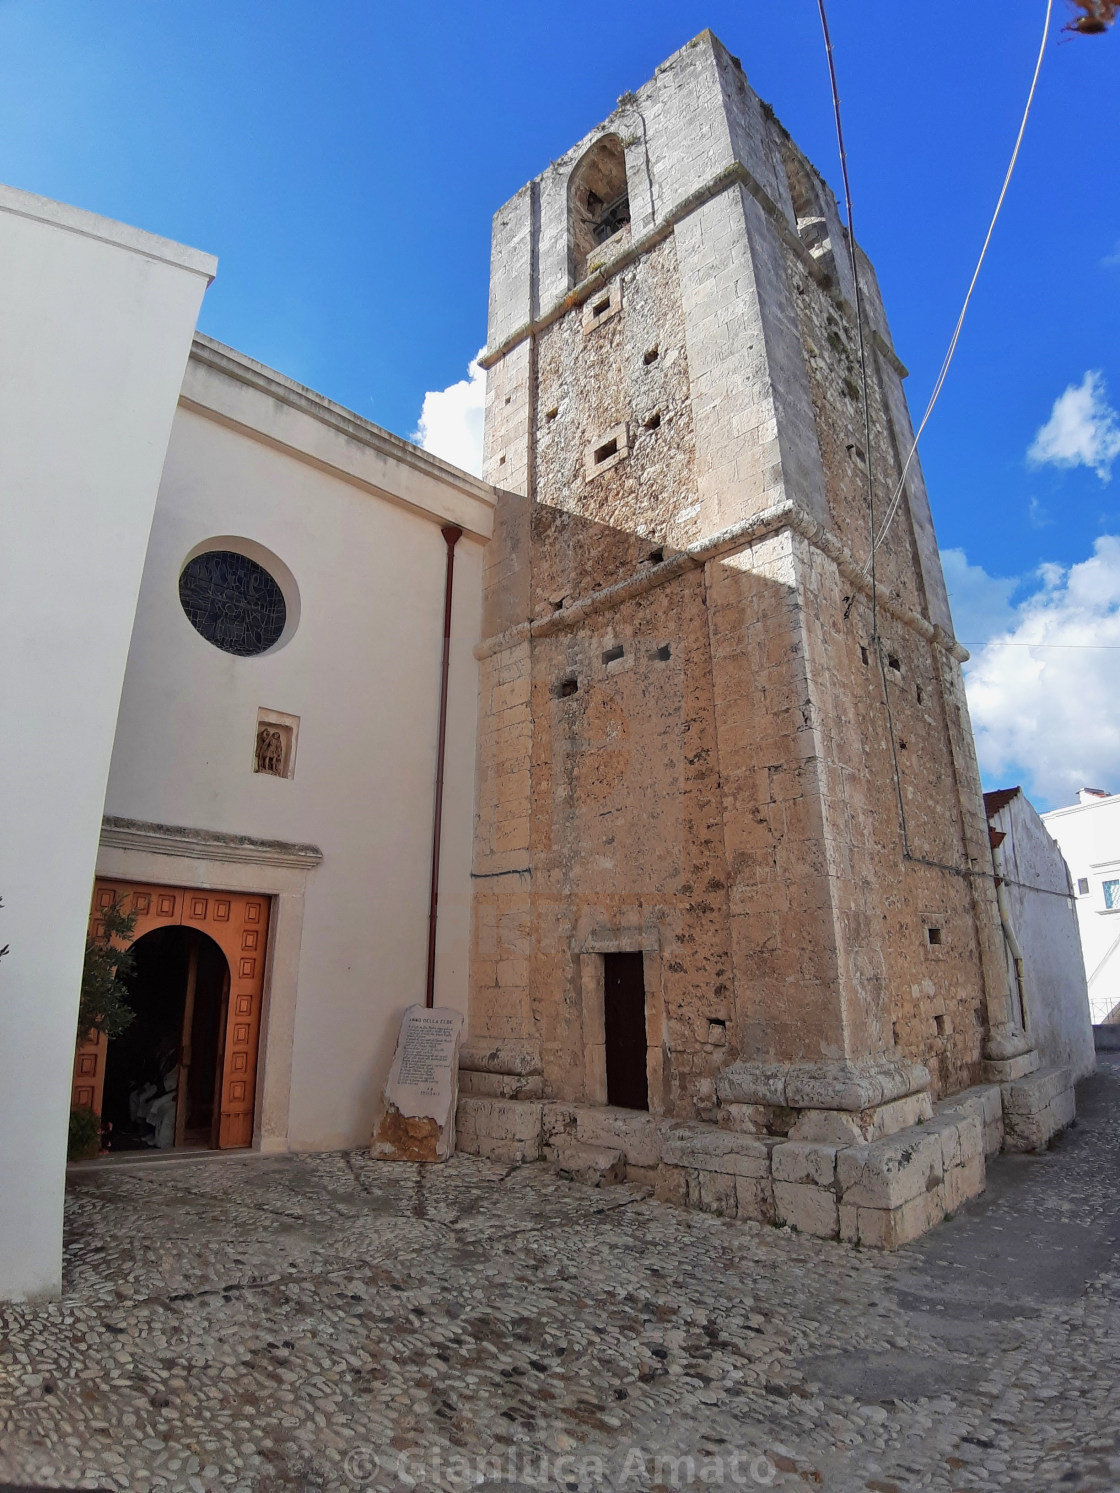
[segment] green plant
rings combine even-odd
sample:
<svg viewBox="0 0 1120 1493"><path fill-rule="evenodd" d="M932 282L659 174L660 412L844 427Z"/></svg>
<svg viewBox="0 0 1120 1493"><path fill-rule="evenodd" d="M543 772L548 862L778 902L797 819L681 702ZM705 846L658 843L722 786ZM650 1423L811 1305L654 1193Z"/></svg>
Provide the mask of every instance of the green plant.
<svg viewBox="0 0 1120 1493"><path fill-rule="evenodd" d="M78 1020L78 1031L81 1038L92 1032L102 1033L111 1038L123 1032L135 1017L128 1000L127 978L135 970L132 953L115 945L131 943L137 914L124 912L124 901L122 897L99 914L99 931L87 939L81 986Z"/></svg>
<svg viewBox="0 0 1120 1493"><path fill-rule="evenodd" d="M89 1106L76 1106L71 1109L69 1124L67 1158L71 1161L90 1159L97 1156L100 1150L101 1138L100 1117Z"/></svg>

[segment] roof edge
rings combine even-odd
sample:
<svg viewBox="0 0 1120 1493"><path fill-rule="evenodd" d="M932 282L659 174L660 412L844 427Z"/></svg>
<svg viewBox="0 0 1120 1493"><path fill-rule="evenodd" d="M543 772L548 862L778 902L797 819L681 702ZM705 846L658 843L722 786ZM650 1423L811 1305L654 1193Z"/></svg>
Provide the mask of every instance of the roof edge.
<svg viewBox="0 0 1120 1493"><path fill-rule="evenodd" d="M492 506L496 503L497 490L494 486L374 423L336 402L243 353L204 334L196 332L190 354L192 360L273 398L377 450L383 455L421 469L431 476L468 493L471 498Z"/></svg>
<svg viewBox="0 0 1120 1493"><path fill-rule="evenodd" d="M93 212L0 183L0 211L49 225L58 229L103 242L124 250L204 277L208 283L216 276L218 261L213 255Z"/></svg>

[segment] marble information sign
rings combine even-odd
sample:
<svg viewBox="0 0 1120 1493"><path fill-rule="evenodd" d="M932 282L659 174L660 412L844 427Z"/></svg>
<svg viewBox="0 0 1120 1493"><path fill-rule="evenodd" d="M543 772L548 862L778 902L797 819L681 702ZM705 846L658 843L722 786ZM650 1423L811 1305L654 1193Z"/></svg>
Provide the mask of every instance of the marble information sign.
<svg viewBox="0 0 1120 1493"><path fill-rule="evenodd" d="M458 1051L463 1025L462 1014L449 1008L427 1008L418 1004L408 1007L403 1019L384 1096L384 1113L373 1139L372 1154L382 1159L418 1161L446 1159L455 1149L455 1114L458 1092Z"/></svg>

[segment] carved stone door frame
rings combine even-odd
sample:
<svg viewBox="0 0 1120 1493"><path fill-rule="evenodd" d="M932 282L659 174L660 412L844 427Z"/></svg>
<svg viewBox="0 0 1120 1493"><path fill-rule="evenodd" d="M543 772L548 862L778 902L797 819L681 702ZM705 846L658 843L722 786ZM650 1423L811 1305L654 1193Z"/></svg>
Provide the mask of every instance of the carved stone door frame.
<svg viewBox="0 0 1120 1493"><path fill-rule="evenodd" d="M223 890L270 898L256 1076L250 1144L264 1153L287 1152L296 1000L306 891L309 877L323 859L317 846L264 840L216 832L107 817L103 823L97 866L97 877L173 886L204 892Z"/></svg>
<svg viewBox="0 0 1120 1493"><path fill-rule="evenodd" d="M223 1034L219 1038L221 1065L216 1148L230 1149L250 1146L254 1129L254 1105L265 982L271 900L267 894L134 881L118 877L96 877L91 910L91 932L97 934L100 916L117 902L136 919L133 942L161 928L189 928L207 936L223 951L229 971L229 986ZM103 1036L80 1044L75 1055L73 1102L101 1111L108 1044ZM184 1098L183 1069L180 1065L179 1102ZM176 1135L181 1138L181 1115L177 1114Z"/></svg>
<svg viewBox="0 0 1120 1493"><path fill-rule="evenodd" d="M659 921L649 910L638 909L612 919L586 923L577 934L576 960L579 985L584 1063L584 1102L595 1105L607 1105L606 1039L604 1003L604 954L632 952L642 953L646 1016L646 1064L649 1112L656 1116L665 1114L668 1094L666 1029L661 970L661 943Z"/></svg>

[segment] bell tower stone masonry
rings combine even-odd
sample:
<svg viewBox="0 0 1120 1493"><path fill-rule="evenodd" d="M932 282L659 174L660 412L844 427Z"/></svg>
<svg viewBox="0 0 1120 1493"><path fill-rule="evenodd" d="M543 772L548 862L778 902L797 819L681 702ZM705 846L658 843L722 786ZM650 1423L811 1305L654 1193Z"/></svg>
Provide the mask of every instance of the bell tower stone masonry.
<svg viewBox="0 0 1120 1493"><path fill-rule="evenodd" d="M911 1236L983 1183L984 1146L998 1145L1002 1098L1039 1110L1043 1088L1008 968L971 727L926 491L916 460L876 560L876 629L869 577L868 467L882 512L895 492L913 438L902 379L872 266L859 249L871 439L866 443L849 241L835 199L718 39L702 32L596 129L495 214L488 335L485 476L502 491L485 577L469 1040L463 1045L459 1146L508 1159L546 1155L579 1174L648 1176L667 1197L881 1244ZM920 1123L927 1160L903 1183L878 1153ZM1045 1089L1052 1118L1069 1108L1060 1074Z"/></svg>

